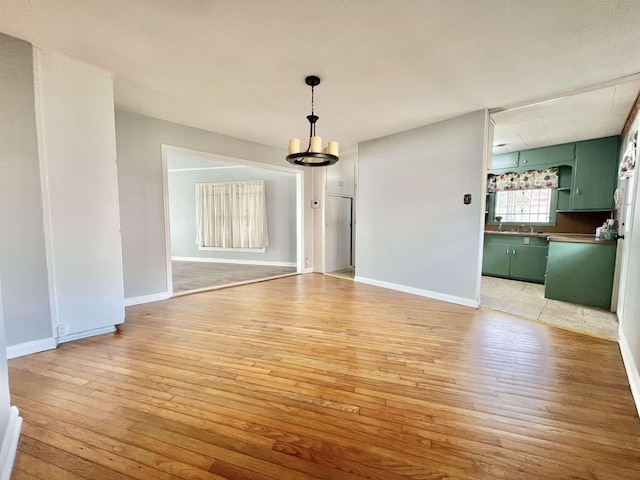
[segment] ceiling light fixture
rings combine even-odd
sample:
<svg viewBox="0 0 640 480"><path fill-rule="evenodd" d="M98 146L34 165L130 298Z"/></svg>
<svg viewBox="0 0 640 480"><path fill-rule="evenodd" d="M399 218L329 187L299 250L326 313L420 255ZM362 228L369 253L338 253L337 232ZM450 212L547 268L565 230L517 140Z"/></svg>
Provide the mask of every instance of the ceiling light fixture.
<svg viewBox="0 0 640 480"><path fill-rule="evenodd" d="M314 87L320 84L320 78L316 76L307 76L304 82L311 87L311 114L306 117L310 124L310 129L309 142L307 150L303 152L300 148L300 139L296 138L290 139L289 143L288 154L286 158L289 163L303 166L320 167L334 164L339 160L338 153L339 143L335 141L328 142L328 146L323 149L321 137L316 136L315 125L319 117L314 114Z"/></svg>

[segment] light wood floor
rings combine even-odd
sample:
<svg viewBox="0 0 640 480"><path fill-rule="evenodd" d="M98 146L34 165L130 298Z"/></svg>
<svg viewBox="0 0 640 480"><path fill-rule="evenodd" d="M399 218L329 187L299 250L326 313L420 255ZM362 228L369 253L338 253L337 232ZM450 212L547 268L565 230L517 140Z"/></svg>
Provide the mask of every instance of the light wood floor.
<svg viewBox="0 0 640 480"><path fill-rule="evenodd" d="M640 426L616 343L487 311L452 305L328 276L307 274L127 308L127 320L118 333L63 344L56 350L9 360L12 403L18 406L25 420L13 479L243 479L272 480L339 479L456 479L475 480L640 479Z"/></svg>
<svg viewBox="0 0 640 480"><path fill-rule="evenodd" d="M203 262L177 261L173 260L172 265L173 292L177 293L227 285L248 282L276 276L296 273L296 267L239 264Z"/></svg>

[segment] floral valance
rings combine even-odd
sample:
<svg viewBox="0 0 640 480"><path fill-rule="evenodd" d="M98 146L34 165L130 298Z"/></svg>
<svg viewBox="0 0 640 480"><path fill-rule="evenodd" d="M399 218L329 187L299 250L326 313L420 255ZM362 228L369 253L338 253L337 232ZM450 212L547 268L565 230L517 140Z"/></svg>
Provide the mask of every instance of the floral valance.
<svg viewBox="0 0 640 480"><path fill-rule="evenodd" d="M544 170L532 170L520 173L511 172L499 175L489 175L488 180L488 191L493 192L507 190L521 190L551 188L558 188L558 168L554 167Z"/></svg>
<svg viewBox="0 0 640 480"><path fill-rule="evenodd" d="M619 167L619 178L627 178L634 174L633 173L635 169L636 157L636 149L638 133L637 130L631 139L628 144Z"/></svg>

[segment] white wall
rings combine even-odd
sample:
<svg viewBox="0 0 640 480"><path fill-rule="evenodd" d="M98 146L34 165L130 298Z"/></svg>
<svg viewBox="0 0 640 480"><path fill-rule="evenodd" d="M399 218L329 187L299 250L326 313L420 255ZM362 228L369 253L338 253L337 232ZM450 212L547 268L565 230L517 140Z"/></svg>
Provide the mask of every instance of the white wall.
<svg viewBox="0 0 640 480"><path fill-rule="evenodd" d="M171 234L171 254L175 257L205 258L263 262L281 262L295 265L297 258L296 243L297 239L296 224L296 175L252 167L245 168L186 170L170 170L168 176ZM217 251L199 250L195 242L196 230L195 199L195 183L211 182L250 181L248 180L265 180L269 245L265 253ZM177 166L177 162L171 162L172 167Z"/></svg>
<svg viewBox="0 0 640 480"><path fill-rule="evenodd" d="M126 298L149 298L167 293L162 168L162 144L234 158L280 166L291 167L286 161L286 148L278 149L120 110L116 110L116 140L117 146L125 294ZM311 224L311 175L308 169L298 167L303 173L303 248L304 256L311 258L312 233Z"/></svg>
<svg viewBox="0 0 640 480"><path fill-rule="evenodd" d="M95 333L124 321L124 301L119 224L113 92L113 83L110 73L73 59L44 52L36 48L35 61L36 108L39 132L43 198L45 217L45 233L52 313L55 323L65 326L66 333L59 336L72 336L91 331Z"/></svg>
<svg viewBox="0 0 640 480"><path fill-rule="evenodd" d="M477 306L480 248L482 233L484 185L483 176L485 141L486 111L479 111L456 118L360 144L358 149L357 280L463 304ZM472 194L472 204L463 205L463 194Z"/></svg>
<svg viewBox="0 0 640 480"><path fill-rule="evenodd" d="M5 313L6 344L10 347L27 343L52 346L52 332L46 262L36 122L35 115L32 46L26 42L0 34L0 272L3 279L3 301Z"/></svg>

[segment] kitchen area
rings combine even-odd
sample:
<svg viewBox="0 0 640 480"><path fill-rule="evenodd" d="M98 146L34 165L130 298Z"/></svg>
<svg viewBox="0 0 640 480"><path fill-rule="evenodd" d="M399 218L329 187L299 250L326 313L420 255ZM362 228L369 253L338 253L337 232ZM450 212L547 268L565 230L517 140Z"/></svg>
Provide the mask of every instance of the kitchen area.
<svg viewBox="0 0 640 480"><path fill-rule="evenodd" d="M620 163L629 145L621 145L626 119L637 100L640 84L631 82L511 110L493 113L491 117L495 125L493 157L487 172L487 186L481 292L481 307L487 308L603 338L616 340L618 334L616 273L620 266L617 260L618 244L624 237L627 192L633 192L633 175L624 177Z"/></svg>

